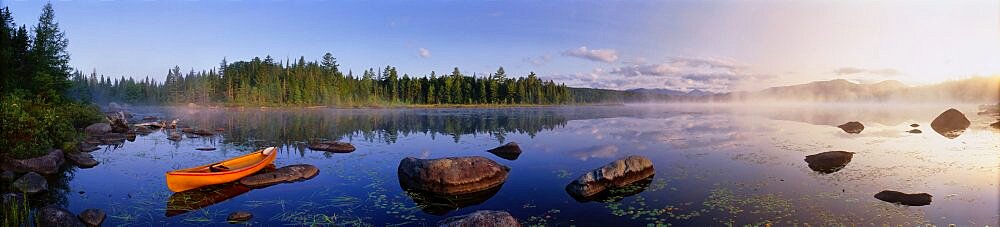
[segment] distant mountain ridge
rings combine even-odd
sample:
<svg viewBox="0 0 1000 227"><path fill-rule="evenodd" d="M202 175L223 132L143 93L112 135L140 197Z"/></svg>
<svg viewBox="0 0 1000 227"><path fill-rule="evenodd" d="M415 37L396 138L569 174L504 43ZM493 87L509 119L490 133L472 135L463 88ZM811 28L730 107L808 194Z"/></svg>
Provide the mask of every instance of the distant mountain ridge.
<svg viewBox="0 0 1000 227"><path fill-rule="evenodd" d="M923 102L950 101L985 103L996 103L1000 98L1000 75L991 77L977 77L943 82L938 84L918 86L909 86L895 80L888 80L875 83L857 83L844 79L827 80L795 85L772 87L758 91L746 92L718 93L704 92L696 90L685 92L668 89L630 89L625 92L647 95L653 94L659 97L647 98L640 101L689 101L693 102L710 101L788 101L811 102L875 102L890 101Z"/></svg>
<svg viewBox="0 0 1000 227"><path fill-rule="evenodd" d="M660 88L653 89L641 88L632 89L626 90L628 92L648 94L655 94L676 96L695 97L714 95L717 93L715 93L698 89L694 89L690 91L686 92L676 90Z"/></svg>

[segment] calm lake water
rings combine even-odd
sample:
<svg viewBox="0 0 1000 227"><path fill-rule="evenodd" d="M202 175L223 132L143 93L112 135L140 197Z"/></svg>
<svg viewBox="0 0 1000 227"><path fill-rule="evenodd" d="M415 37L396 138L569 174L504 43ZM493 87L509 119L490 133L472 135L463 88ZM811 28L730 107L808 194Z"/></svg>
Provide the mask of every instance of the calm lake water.
<svg viewBox="0 0 1000 227"><path fill-rule="evenodd" d="M996 118L976 115L976 106L953 106L817 105L761 107L698 105L632 105L624 106L475 109L297 109L132 108L137 120L145 115L178 120L195 128L225 128L219 135L172 142L160 131L117 146L105 146L92 154L102 163L94 168L68 171L62 179L52 179L53 191L32 199L62 205L76 213L88 208L102 208L109 214L104 225L224 225L228 214L242 209L253 212L252 225L315 224L390 226L397 225L432 225L443 218L484 210L505 210L525 224L597 226L618 225L642 226L653 223L691 226L774 223L780 225L803 224L912 225L925 224L970 226L997 225L1000 197L1000 131L987 127ZM310 180L250 190L236 186L221 186L200 195L174 194L165 187L164 172L241 155L266 146L280 147L275 166L307 163L321 168L318 176ZM511 168L510 175L498 191L459 200L443 200L424 195L406 193L400 185L395 171L404 157L437 158L454 156L483 156ZM656 175L616 194L589 201L578 201L565 192L565 186L584 172L629 155L644 155L653 161ZM954 140L934 132L929 125L936 116L951 106L960 109L973 121L971 128ZM811 170L803 159L806 155L837 150L856 152L851 162L840 171L825 175ZM881 190L931 193L934 202L927 206L913 207L890 204L872 197ZM308 141L339 140L355 144L357 151L345 154L327 153L305 149ZM198 205L205 207L186 212L166 209L171 198L206 197L217 199ZM484 151L511 141L519 143L524 152L517 160L506 160ZM866 127L860 134L848 134L835 126L850 121L861 121ZM906 133L912 123L920 123L921 134ZM214 151L198 151L199 146L219 148Z"/></svg>

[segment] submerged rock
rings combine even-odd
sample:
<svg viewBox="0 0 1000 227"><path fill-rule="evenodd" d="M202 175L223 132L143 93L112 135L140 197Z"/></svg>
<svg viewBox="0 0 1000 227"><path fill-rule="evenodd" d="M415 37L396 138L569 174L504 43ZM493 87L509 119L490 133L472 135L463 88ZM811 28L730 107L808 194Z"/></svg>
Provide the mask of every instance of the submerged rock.
<svg viewBox="0 0 1000 227"><path fill-rule="evenodd" d="M518 227L522 225L507 212L503 211L483 210L468 214L459 216L450 217L438 222L438 226L447 227L476 227L480 226L501 227Z"/></svg>
<svg viewBox="0 0 1000 227"><path fill-rule="evenodd" d="M608 189L622 187L652 176L655 172L652 162L649 159L642 156L628 156L628 157L611 162L597 169L592 170L581 176L566 186L566 190L571 196L584 198L593 196Z"/></svg>
<svg viewBox="0 0 1000 227"><path fill-rule="evenodd" d="M948 109L932 121L931 124L932 129L947 138L952 139L956 138L962 134L971 124L971 123L962 112L955 109Z"/></svg>
<svg viewBox="0 0 1000 227"><path fill-rule="evenodd" d="M910 194L896 191L887 190L877 193L874 197L880 200L888 202L893 203L910 206L922 206L931 204L932 197L930 194L924 193Z"/></svg>
<svg viewBox="0 0 1000 227"><path fill-rule="evenodd" d="M91 136L102 135L108 133L112 131L112 128L110 124L106 123L95 123L86 127L84 130L86 134Z"/></svg>
<svg viewBox="0 0 1000 227"><path fill-rule="evenodd" d="M851 160L854 153L845 151L829 151L825 152L806 156L804 160L808 163L808 167L814 171L825 174L828 174L836 172L844 168Z"/></svg>
<svg viewBox="0 0 1000 227"><path fill-rule="evenodd" d="M196 130L192 133L201 136L213 136L214 134L213 132L203 129L200 129Z"/></svg>
<svg viewBox="0 0 1000 227"><path fill-rule="evenodd" d="M201 148L196 148L196 150L203 151L212 151L216 150L216 148L210 147L199 147Z"/></svg>
<svg viewBox="0 0 1000 227"><path fill-rule="evenodd" d="M104 211L100 209L87 209L79 214L79 218L86 226L93 227L100 226L104 220L106 215Z"/></svg>
<svg viewBox="0 0 1000 227"><path fill-rule="evenodd" d="M32 172L36 172L40 174L47 175L56 173L59 169L59 166L63 164L64 160L63 151L58 149L52 149L47 155L39 157L27 159L11 159L4 162L0 167L0 169L12 171L20 173Z"/></svg>
<svg viewBox="0 0 1000 227"><path fill-rule="evenodd" d="M496 187L504 183L508 175L509 167L501 165L489 159L478 156L470 156L466 157L455 157L435 159L419 159L411 157L404 158L399 164L397 172L401 185L418 190L444 195L458 195L476 192Z"/></svg>
<svg viewBox="0 0 1000 227"><path fill-rule="evenodd" d="M913 129L906 132L913 134L918 134L922 133L922 131L918 129Z"/></svg>
<svg viewBox="0 0 1000 227"><path fill-rule="evenodd" d="M250 220L253 216L253 214L248 211L237 211L230 214L227 219L227 222L232 223L239 223L244 222Z"/></svg>
<svg viewBox="0 0 1000 227"><path fill-rule="evenodd" d="M511 142L487 151L497 156L509 160L516 160L522 152L518 144L514 142Z"/></svg>
<svg viewBox="0 0 1000 227"><path fill-rule="evenodd" d="M66 227L83 227L84 225L77 216L70 212L62 208L51 205L39 209L36 215L38 226L43 227L53 226Z"/></svg>
<svg viewBox="0 0 1000 227"><path fill-rule="evenodd" d="M17 190L25 193L32 194L48 190L48 185L46 179L37 173L33 172L28 172L30 173L25 174L15 181L13 185Z"/></svg>
<svg viewBox="0 0 1000 227"><path fill-rule="evenodd" d="M308 148L312 150L324 151L338 153L349 153L355 151L356 149L352 144L344 142L335 141L331 142L319 142L310 144Z"/></svg>
<svg viewBox="0 0 1000 227"><path fill-rule="evenodd" d="M93 158L92 154L81 152L66 152L66 158L81 168L91 168L99 164L99 162Z"/></svg>
<svg viewBox="0 0 1000 227"><path fill-rule="evenodd" d="M848 122L844 124L837 126L837 127L842 129L844 131L851 134L857 134L863 131L864 129L864 125L859 122L855 121L851 121L853 122Z"/></svg>
<svg viewBox="0 0 1000 227"><path fill-rule="evenodd" d="M303 164L296 164L279 168L271 172L259 173L242 178L239 182L244 185L254 188L259 188L281 183L301 181L310 179L318 175L319 169L313 165Z"/></svg>
<svg viewBox="0 0 1000 227"><path fill-rule="evenodd" d="M916 128L914 127L919 127L920 125L915 123L913 124L912 124L909 126Z"/></svg>

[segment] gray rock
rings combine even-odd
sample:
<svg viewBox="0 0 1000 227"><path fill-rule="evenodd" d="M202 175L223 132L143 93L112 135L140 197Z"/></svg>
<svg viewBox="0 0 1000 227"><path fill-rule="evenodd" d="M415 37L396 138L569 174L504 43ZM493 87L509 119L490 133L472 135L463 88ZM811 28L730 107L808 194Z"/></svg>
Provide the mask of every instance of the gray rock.
<svg viewBox="0 0 1000 227"><path fill-rule="evenodd" d="M39 209L36 214L38 225L40 227L81 227L85 226L76 215L62 208L56 207L51 205Z"/></svg>
<svg viewBox="0 0 1000 227"><path fill-rule="evenodd" d="M857 134L863 131L864 129L864 125L859 122L853 121L852 122L848 122L844 124L837 126L840 128L844 131L851 134Z"/></svg>
<svg viewBox="0 0 1000 227"><path fill-rule="evenodd" d="M57 173L61 164L62 165L64 161L63 151L58 149L52 149L47 155L39 157L27 159L12 159L4 161L0 167L0 169L17 172L18 173L35 172L45 175Z"/></svg>
<svg viewBox="0 0 1000 227"><path fill-rule="evenodd" d="M30 172L25 174L18 179L13 183L14 188L22 192L32 194L47 190L48 188L47 180L40 175L34 172Z"/></svg>
<svg viewBox="0 0 1000 227"><path fill-rule="evenodd" d="M93 227L100 226L104 220L106 215L104 211L100 209L87 209L79 214L79 218L86 226Z"/></svg>
<svg viewBox="0 0 1000 227"><path fill-rule="evenodd" d="M522 226L519 222L507 212L503 211L482 210L469 214L458 216L450 217L438 222L438 226L447 227L509 227L507 226L516 227Z"/></svg>
<svg viewBox="0 0 1000 227"><path fill-rule="evenodd" d="M497 156L509 160L516 160L522 152L519 146L516 142L511 142L487 151Z"/></svg>
<svg viewBox="0 0 1000 227"><path fill-rule="evenodd" d="M332 141L334 142L319 142L310 144L308 148L312 150L324 151L338 153L347 153L355 151L356 149L352 144L344 142Z"/></svg>
<svg viewBox="0 0 1000 227"><path fill-rule="evenodd" d="M962 112L955 109L949 109L937 116L931 123L931 128L946 138L953 139L961 135L971 124L971 123Z"/></svg>
<svg viewBox="0 0 1000 227"><path fill-rule="evenodd" d="M99 164L99 162L93 158L92 154L81 152L66 152L66 158L81 168L91 168Z"/></svg>
<svg viewBox="0 0 1000 227"><path fill-rule="evenodd" d="M313 165L303 164L297 164L295 165L291 165L279 168L273 171L264 173L259 173L239 179L241 184L254 188L260 188L281 183L294 182L310 179L318 175L319 169Z"/></svg>
<svg viewBox="0 0 1000 227"><path fill-rule="evenodd" d="M808 167L814 171L825 174L828 174L836 172L844 168L852 159L854 153L845 151L829 151L825 152L806 156L804 160L808 163Z"/></svg>
<svg viewBox="0 0 1000 227"><path fill-rule="evenodd" d="M503 184L507 178L510 168L499 164L489 159L478 156L470 156L466 157L454 157L435 159L419 159L411 157L403 158L398 167L397 172L401 186L409 188L444 195L458 195L477 192L497 187Z"/></svg>
<svg viewBox="0 0 1000 227"><path fill-rule="evenodd" d="M110 124L106 123L95 123L86 127L84 130L87 135L93 136L102 135L106 133L112 132L112 128Z"/></svg>
<svg viewBox="0 0 1000 227"><path fill-rule="evenodd" d="M239 223L244 222L250 220L253 216L253 214L248 211L237 211L232 213L228 216L227 221L230 223Z"/></svg>
<svg viewBox="0 0 1000 227"><path fill-rule="evenodd" d="M567 192L572 196L580 198L590 197L608 189L622 187L644 179L655 174L652 162L648 158L640 156L628 156L628 157L614 161L605 165L600 168L592 170L581 176L569 184L566 188Z"/></svg>
<svg viewBox="0 0 1000 227"><path fill-rule="evenodd" d="M887 190L877 193L874 197L880 200L888 202L893 203L910 206L920 206L929 205L932 200L932 196L926 193L922 193L910 194L896 191Z"/></svg>

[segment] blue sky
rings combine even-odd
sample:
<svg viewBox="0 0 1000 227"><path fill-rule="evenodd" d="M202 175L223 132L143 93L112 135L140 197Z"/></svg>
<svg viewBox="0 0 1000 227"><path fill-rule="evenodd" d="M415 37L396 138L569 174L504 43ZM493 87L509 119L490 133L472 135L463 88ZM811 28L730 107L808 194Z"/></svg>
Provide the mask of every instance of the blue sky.
<svg viewBox="0 0 1000 227"><path fill-rule="evenodd" d="M773 86L844 77L862 82L896 79L913 85L978 75L1000 74L1000 5L995 1L930 2L910 1L848 1L826 2L770 1L248 1L53 1L57 20L69 39L73 66L88 72L93 69L104 75L163 78L171 66L197 70L215 68L224 56L230 61L268 55L276 59L318 59L324 52L332 52L343 67L356 71L392 65L411 75L426 75L433 70L444 74L457 66L467 73L493 72L501 64L509 74L520 76L533 70L542 77L573 86L621 89L639 88L702 89L716 91L753 90ZM10 7L18 24L34 24L44 1L5 1L1 4Z"/></svg>

